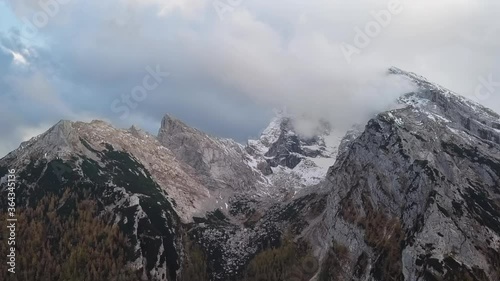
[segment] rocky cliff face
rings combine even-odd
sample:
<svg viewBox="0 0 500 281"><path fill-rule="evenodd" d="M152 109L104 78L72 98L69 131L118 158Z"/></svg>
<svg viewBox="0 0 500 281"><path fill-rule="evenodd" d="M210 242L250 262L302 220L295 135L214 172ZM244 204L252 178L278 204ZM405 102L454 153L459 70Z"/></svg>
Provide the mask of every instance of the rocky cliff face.
<svg viewBox="0 0 500 281"><path fill-rule="evenodd" d="M17 168L20 179L18 201L34 207L44 194L59 194L62 206L72 207L71 201L89 197L99 203L101 213L113 214L110 223L119 226L131 241L130 265L141 272L144 280L260 280L352 280L375 281L398 280L500 280L500 115L414 74L392 67L389 74L402 76L416 85L415 91L401 96L399 108L378 114L361 130L338 132L324 121L313 125L305 134L298 118L289 116L277 116L260 137L244 146L233 141L210 136L169 116L164 118L157 138L134 127L128 130L119 130L99 120L89 123L62 121L45 133L25 143L0 161L0 178L4 177L7 168ZM293 251L280 251L291 239L296 245ZM71 187L71 200L61 194L65 187ZM254 265L259 265L262 272L256 272Z"/></svg>
<svg viewBox="0 0 500 281"><path fill-rule="evenodd" d="M327 121L320 120L314 121L305 117L289 116L280 113L263 132L259 139L249 141L246 149L255 161L260 164L260 169L272 184L275 190L281 190L281 194L289 192L294 193L302 188L317 185L325 178L328 168L334 164L341 142L346 132L334 130ZM301 131L300 127L308 127Z"/></svg>
<svg viewBox="0 0 500 281"><path fill-rule="evenodd" d="M202 175L204 184L220 199L216 204L226 203L234 195L245 193L252 196L281 198L292 192L301 188L315 185L325 178L327 170L334 163L340 142L344 134L332 130L327 122L322 121L315 125L309 137L297 132L295 125L300 119L296 117L280 115L273 119L269 126L263 132L258 140L251 140L244 146L229 139L223 139L211 136L187 125L181 121L167 115L163 120L158 135L159 142L175 154L177 160L191 167Z"/></svg>
<svg viewBox="0 0 500 281"><path fill-rule="evenodd" d="M266 209L276 203L276 197L269 197L275 187L268 175L258 169L259 161L268 165L266 159L251 155L244 146L233 141L213 137L188 126L172 117L165 116L158 137L153 136L135 127L125 130L116 129L106 122L94 121L90 123L61 121L43 134L21 144L19 148L0 160L0 177L3 184L7 169L16 169L20 177L20 186L17 196L23 207L36 207L39 201L46 196L56 196L69 213L76 202L86 199L96 201L100 214L111 214L113 219L109 222L119 227L130 241L131 247L128 257L131 266L141 272L145 280L177 280L183 260L189 256L184 251L185 224L192 233L203 233L207 244L219 248L224 245L223 259L218 258L220 273L214 269L213 276L227 277L225 269L234 269L233 275L238 273L250 258L271 241L279 241L280 232L273 225L261 230L249 231L245 225L256 223L262 211L256 212L258 208ZM214 239L214 229L210 223L215 209L218 217L227 217L228 221L222 228L216 222L217 227L224 235ZM235 249L234 244L242 244L240 240L249 242L245 248ZM66 199L67 187L71 199ZM234 233L241 233L233 238ZM193 226L193 219L197 220Z"/></svg>
<svg viewBox="0 0 500 281"><path fill-rule="evenodd" d="M40 199L46 196L55 196L61 200L60 209L72 212L76 202L87 199L95 201L99 207L99 212L113 215L111 223L119 227L131 243L131 248L127 258L135 269L141 270L144 279L157 280L174 280L180 267L180 258L182 254L181 227L181 220L193 219L190 215L209 194L196 178L190 176L195 173L188 167L176 161L174 155L166 149L152 136L133 128L129 130L117 130L107 123L100 121L89 123L61 121L45 133L23 144L0 161L1 172L7 169L16 169L19 179L16 195L19 207L36 207Z"/></svg>
<svg viewBox="0 0 500 281"><path fill-rule="evenodd" d="M214 190L227 189L233 191L255 191L263 181L262 175L247 164L249 157L245 152L244 147L232 140L219 138L210 136L198 130L188 126L182 122L168 115L163 120L158 135L158 139L162 145L172 151L178 160L190 166L205 178L204 184Z"/></svg>
<svg viewBox="0 0 500 281"><path fill-rule="evenodd" d="M330 272L332 280L496 280L500 278L498 267L500 248L499 240L500 212L500 154L498 122L499 115L479 105L465 99L414 74L392 68L391 73L405 76L418 85L418 90L401 97L402 108L380 114L368 123L364 132L349 145L349 149L340 155L335 166L330 171L325 186L331 190L328 199L328 207L317 225L310 228L305 235L317 244L318 255L328 257L328 251L324 247L324 241L333 241L350 249L341 271Z"/></svg>

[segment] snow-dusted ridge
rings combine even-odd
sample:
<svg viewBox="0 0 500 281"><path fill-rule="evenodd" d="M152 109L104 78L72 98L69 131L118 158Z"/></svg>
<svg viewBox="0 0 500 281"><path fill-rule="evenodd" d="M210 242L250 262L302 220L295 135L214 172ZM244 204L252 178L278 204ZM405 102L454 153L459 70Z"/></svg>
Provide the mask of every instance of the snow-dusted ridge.
<svg viewBox="0 0 500 281"><path fill-rule="evenodd" d="M265 171L266 176L272 184L276 191L279 190L280 194L292 192L294 193L298 190L319 184L325 177L328 170L335 162L339 146L346 132L340 132L333 130L326 121L318 122L315 136L306 137L296 130L296 123L301 117L286 115L278 115L273 119L268 127L264 130L259 139L248 141L247 150L251 157L249 163L256 168L256 163L261 163L260 169Z"/></svg>
<svg viewBox="0 0 500 281"><path fill-rule="evenodd" d="M23 187L18 194L30 199L38 191L56 186L50 164L67 162L76 181L68 182L74 193L91 190L106 212L114 213L113 221L127 232L137 254L130 262L135 268L153 267L147 273L151 280L172 280L183 270L180 266L189 253L183 246L182 239L188 236L203 249L209 262L219 266L211 272L211 279L217 281L234 280L254 256L267 247L278 247L286 232L297 241L307 241L320 266L334 247L344 246L348 254L338 271L342 280L405 280L422 281L422 276L431 276L438 280L499 280L500 273L496 267L500 253L500 116L488 109L413 73L392 67L388 73L405 77L417 86L415 90L402 96L399 108L375 115L363 129L339 133L326 122L319 122L312 135L301 133L295 121L303 117L278 115L256 140L250 140L246 146L231 140L211 136L170 116L164 118L157 137L134 127L127 130L114 128L106 122L94 121L90 123L62 121L44 133L23 144L0 161L0 173L7 167L17 168L22 176Z"/></svg>
<svg viewBox="0 0 500 281"><path fill-rule="evenodd" d="M398 75L406 78L417 86L422 90L428 91L432 91L446 98L451 99L461 104L465 107L472 109L474 113L483 115L485 114L496 119L500 120L500 115L480 104L463 96L448 89L438 84L430 82L428 79L415 73L402 70L396 67L392 67L388 70L389 74ZM418 107L424 105L428 102L428 98L422 99L422 95L403 95L400 99L400 101L406 104L411 105Z"/></svg>

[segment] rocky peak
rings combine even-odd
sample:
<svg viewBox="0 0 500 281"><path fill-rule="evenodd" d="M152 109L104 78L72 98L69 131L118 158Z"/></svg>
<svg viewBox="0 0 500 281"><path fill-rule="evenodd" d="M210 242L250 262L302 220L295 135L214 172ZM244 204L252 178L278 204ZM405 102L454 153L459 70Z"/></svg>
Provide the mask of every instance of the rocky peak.
<svg viewBox="0 0 500 281"><path fill-rule="evenodd" d="M500 115L478 103L464 97L440 85L431 82L426 78L414 73L405 71L395 67L389 68L389 74L398 75L407 79L417 86L417 91L403 95L400 99L401 103L421 108L426 106L430 101L433 106L438 106L445 112L450 112L457 111L478 114L483 118L491 118L496 120L500 119Z"/></svg>
<svg viewBox="0 0 500 281"><path fill-rule="evenodd" d="M169 114L166 114L162 120L159 135L174 135L184 133L197 134L201 135L205 135L204 133L194 128L189 126L183 122Z"/></svg>
<svg viewBox="0 0 500 281"><path fill-rule="evenodd" d="M318 252L327 255L323 242L335 240L334 245L345 245L350 251L350 260L345 262L344 269L336 273L345 280L499 280L500 272L491 263L497 263L500 253L500 208L499 199L500 175L500 146L496 139L493 124L499 118L489 110L417 75L397 69L390 69L393 74L406 76L418 85L416 91L403 96L400 100L405 107L381 113L368 122L363 133L356 137L340 155L324 183L324 188L330 190L326 211L316 225L303 233L315 244Z"/></svg>
<svg viewBox="0 0 500 281"><path fill-rule="evenodd" d="M203 176L205 184L213 190L246 191L257 188L262 180L262 175L256 170L249 166L247 162L249 157L242 145L230 139L224 139L211 136L197 129L191 127L167 114L163 119L161 127L158 134L158 138L162 145L163 145L173 152L178 160L190 166Z"/></svg>
<svg viewBox="0 0 500 281"><path fill-rule="evenodd" d="M254 159L254 163L258 163L257 168L263 172L277 188L292 191L319 183L324 177L329 167L334 164L338 149L345 132L339 132L333 129L328 122L321 120L315 120L302 116L294 116L282 114L278 114L272 121L257 140L249 140L246 150Z"/></svg>
<svg viewBox="0 0 500 281"><path fill-rule="evenodd" d="M260 137L260 141L264 146L269 147L279 139L282 134L290 129L290 117L279 115L272 119L270 123L266 129L262 133Z"/></svg>
<svg viewBox="0 0 500 281"><path fill-rule="evenodd" d="M169 271L169 280L175 280L176 271L179 267L178 253L181 243L177 235L179 218L189 222L195 209L199 208L199 202L208 197L206 190L198 183L190 170L178 163L170 152L159 144L155 137L147 136L137 136L128 131L114 128L106 122L95 120L90 123L61 121L44 133L32 139L11 154L0 160L0 172L4 171L6 167L15 168L19 175L19 187L15 193L20 207L43 204L42 198L48 195L60 197L58 209L69 210L68 213L75 211L75 204L71 202L92 201L98 203L96 216L106 214L112 224L120 229L130 243L128 261L131 267L154 280L165 280Z"/></svg>
<svg viewBox="0 0 500 281"><path fill-rule="evenodd" d="M143 138L149 136L151 136L147 132L139 128L134 125L132 125L129 129L128 131L134 136L139 138Z"/></svg>
<svg viewBox="0 0 500 281"><path fill-rule="evenodd" d="M399 100L402 104L425 113L429 119L445 124L449 127L458 130L462 130L472 136L496 143L500 145L500 115L489 109L475 102L457 94L441 86L430 82L426 79L416 74L409 72L405 72L396 68L391 68L390 73L403 76L407 78L417 86L417 91L403 95Z"/></svg>
<svg viewBox="0 0 500 281"><path fill-rule="evenodd" d="M290 116L277 116L272 120L270 124L263 132L258 140L249 140L247 149L250 153L264 156L268 158L283 157L293 155L299 157L300 155L310 157L315 157L320 155L327 156L327 145L325 142L325 138L331 135L333 132L328 122L321 120L317 121L313 121L306 119L301 119ZM282 165L293 169L299 163L291 164L296 161L292 161L286 164L287 160L283 159L275 159L280 163L273 166ZM307 133L302 132L298 127L302 123L308 122L309 129Z"/></svg>
<svg viewBox="0 0 500 281"><path fill-rule="evenodd" d="M4 157L5 159L9 159L16 163L21 165L32 159L36 159L64 157L69 154L70 154L73 149L73 145L78 138L77 133L74 128L74 123L67 120L61 120L43 134L36 136L25 142L21 143L19 147Z"/></svg>
<svg viewBox="0 0 500 281"><path fill-rule="evenodd" d="M188 221L192 219L192 214L199 211L201 207L201 202L210 197L208 190L201 183L195 171L181 162L177 161L173 153L162 145L155 137L139 129L134 126L128 130L118 129L105 121L95 120L89 123L83 122L73 122L64 120L59 122L44 133L20 145L20 147L0 160L0 165L7 163L9 167L22 169L32 162L35 166L55 160L68 161L79 159L74 166L78 170L78 166L87 161L93 161L100 163L112 153L129 155L145 167L154 179L177 203L177 210L182 219Z"/></svg>
<svg viewBox="0 0 500 281"><path fill-rule="evenodd" d="M313 122L292 116L277 116L257 140L249 141L247 148L231 140L213 137L170 116L164 118L157 138L133 126L127 130L116 129L101 120L89 123L61 121L45 133L29 141L0 161L0 177L11 167L18 168L20 177L19 202L37 202L39 193L49 192L58 193L68 186L75 197L86 199L91 195L102 207L100 211L112 214L114 223L125 232L133 248L129 263L150 280L178 280L178 274L189 269L196 257L204 256L211 280L242 280L239 275L248 264L268 262L267 255L258 257L267 248L277 251L286 233L296 241L304 242L305 255L315 269L297 277L292 267L302 270L305 265L290 264L292 275L302 280L315 280L313 275L330 280L413 280L474 280L487 281L500 280L500 174L499 115L413 73L391 67L390 74L403 76L417 85L416 90L399 98L402 107L375 115L361 131L338 132L326 122ZM190 252L195 242L206 255ZM183 247L184 238L192 240Z"/></svg>

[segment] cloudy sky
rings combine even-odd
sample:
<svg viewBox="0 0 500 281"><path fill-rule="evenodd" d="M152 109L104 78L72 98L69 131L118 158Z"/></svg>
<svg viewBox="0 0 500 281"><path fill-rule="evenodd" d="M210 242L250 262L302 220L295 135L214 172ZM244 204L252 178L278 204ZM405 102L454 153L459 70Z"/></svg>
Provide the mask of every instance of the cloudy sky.
<svg viewBox="0 0 500 281"><path fill-rule="evenodd" d="M239 141L258 135L273 115L273 108L285 108L298 114L306 113L327 118L338 126L360 122L385 107L406 89L404 85L384 77L385 70L392 65L420 74L453 90L500 111L500 20L497 15L500 5L499 0L403 0L399 2L382 0L213 0L0 0L0 157L18 146L20 142L44 131L60 119L81 120L104 119L122 128L135 124L155 134L164 113L171 113L186 122L215 135L234 138Z"/></svg>

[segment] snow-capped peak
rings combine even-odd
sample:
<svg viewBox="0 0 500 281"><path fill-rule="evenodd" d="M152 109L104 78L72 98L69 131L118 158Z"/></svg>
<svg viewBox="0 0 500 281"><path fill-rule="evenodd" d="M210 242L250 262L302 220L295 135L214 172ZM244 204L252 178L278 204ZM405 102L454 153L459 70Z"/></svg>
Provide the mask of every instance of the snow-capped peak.
<svg viewBox="0 0 500 281"><path fill-rule="evenodd" d="M475 102L449 90L437 84L429 82L426 78L410 72L406 72L394 67L389 70L390 73L403 76L408 78L419 87L416 91L403 95L398 101L404 106L408 106L417 111L427 116L429 121L445 124L450 130L457 131L465 131L467 134L496 143L500 143L500 115L489 109Z"/></svg>
<svg viewBox="0 0 500 281"><path fill-rule="evenodd" d="M248 141L247 152L251 155L250 162L254 164L259 163L259 168L269 179L277 189L293 190L318 184L325 176L328 170L335 162L338 148L346 132L338 132L332 129L329 123L323 120L314 120L307 118L281 114L276 115L258 139Z"/></svg>
<svg viewBox="0 0 500 281"><path fill-rule="evenodd" d="M408 79L417 86L417 91L403 95L398 101L404 105L409 105L421 109L434 111L438 108L445 109L451 105L461 108L460 111L469 111L474 114L479 115L487 119L500 119L499 115L491 110L480 104L456 93L438 84L430 82L428 79L415 73L402 70L396 67L391 67L388 73L395 75L399 75ZM430 103L431 107L428 106Z"/></svg>
<svg viewBox="0 0 500 281"><path fill-rule="evenodd" d="M260 137L260 141L265 145L268 146L277 141L282 131L282 126L285 121L288 118L284 116L275 116L271 121L267 128L263 131Z"/></svg>

